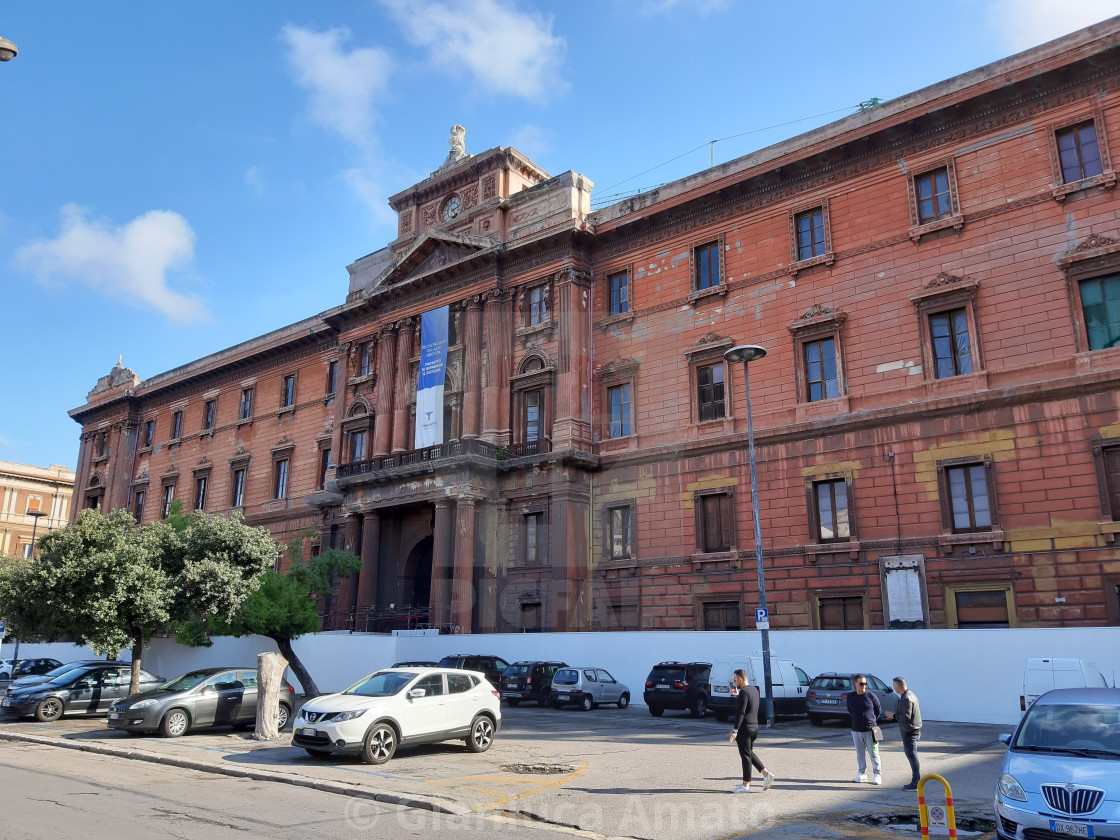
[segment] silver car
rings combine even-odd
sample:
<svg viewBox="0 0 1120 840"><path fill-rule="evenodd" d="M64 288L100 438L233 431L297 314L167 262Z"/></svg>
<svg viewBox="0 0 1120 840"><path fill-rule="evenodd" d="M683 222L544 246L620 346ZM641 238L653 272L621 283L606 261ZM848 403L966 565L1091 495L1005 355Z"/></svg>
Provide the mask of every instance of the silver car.
<svg viewBox="0 0 1120 840"><path fill-rule="evenodd" d="M610 673L602 668L586 666L561 668L554 674L550 695L551 705L557 709L569 704L575 704L585 711L595 708L601 704L615 704L622 710L629 705L631 695L628 687L614 679Z"/></svg>
<svg viewBox="0 0 1120 840"><path fill-rule="evenodd" d="M109 708L107 727L135 733L159 731L164 737L179 737L194 728L213 726L252 726L256 721L257 687L257 670L244 668L211 668L187 672L156 689L124 697ZM291 717L295 705L293 687L285 682L280 690L278 728L283 729Z"/></svg>
<svg viewBox="0 0 1120 840"><path fill-rule="evenodd" d="M1120 689L1112 688L1055 689L1042 695L1028 709L1014 734L1002 734L999 739L1009 746L996 787L994 799L998 836L1010 840L1050 837L1120 838Z"/></svg>

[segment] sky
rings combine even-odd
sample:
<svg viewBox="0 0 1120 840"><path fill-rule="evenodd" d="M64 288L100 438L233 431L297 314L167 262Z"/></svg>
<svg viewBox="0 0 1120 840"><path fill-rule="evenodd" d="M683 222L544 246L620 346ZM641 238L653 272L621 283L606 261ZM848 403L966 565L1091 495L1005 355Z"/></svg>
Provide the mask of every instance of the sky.
<svg viewBox="0 0 1120 840"><path fill-rule="evenodd" d="M533 3L526 0L245 0L0 2L0 35L18 45L19 55L0 70L0 321L7 389L0 399L0 459L39 465L76 465L79 428L67 415L122 355L124 364L146 378L341 304L348 289L346 265L395 239L396 225L386 198L430 175L446 157L451 125L465 126L467 152L512 145L553 175L573 169L594 181L593 204L704 170L712 161L725 162L852 113L863 100L896 98L1120 13L1120 0L947 0L937 3L802 1L794 6L750 0L610 0Z"/></svg>

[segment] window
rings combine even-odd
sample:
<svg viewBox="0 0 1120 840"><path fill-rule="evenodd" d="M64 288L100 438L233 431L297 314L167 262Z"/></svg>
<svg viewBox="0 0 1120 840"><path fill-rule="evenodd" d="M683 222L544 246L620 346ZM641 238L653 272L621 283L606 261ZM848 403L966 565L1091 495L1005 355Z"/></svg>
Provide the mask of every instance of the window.
<svg viewBox="0 0 1120 840"><path fill-rule="evenodd" d="M152 446L154 437L154 430L155 420L145 420L142 441L142 447L149 448Z"/></svg>
<svg viewBox="0 0 1120 840"><path fill-rule="evenodd" d="M632 631L640 629L639 613L637 603L613 603L607 605L605 619L606 626L601 629L609 631Z"/></svg>
<svg viewBox="0 0 1120 840"><path fill-rule="evenodd" d="M952 532L963 533L991 530L993 523L988 478L988 469L984 463L969 464L944 467L944 478L950 509L950 521Z"/></svg>
<svg viewBox="0 0 1120 840"><path fill-rule="evenodd" d="M547 366L539 351L532 351L521 361L517 373L510 378L512 403L511 410L511 424L513 428L515 446L529 446L521 454L545 451L551 431L551 413L550 396L552 381L555 370L552 366Z"/></svg>
<svg viewBox="0 0 1120 840"><path fill-rule="evenodd" d="M355 431L349 433L350 445L350 463L357 463L366 460L367 431L363 430Z"/></svg>
<svg viewBox="0 0 1120 840"><path fill-rule="evenodd" d="M198 476L196 480L195 500L194 509L199 510L205 510L206 495L208 480L207 476Z"/></svg>
<svg viewBox="0 0 1120 840"><path fill-rule="evenodd" d="M608 275L609 315L620 315L629 312L629 274L626 270Z"/></svg>
<svg viewBox="0 0 1120 840"><path fill-rule="evenodd" d="M1097 137L1096 127L1093 120L1089 120L1060 130L1055 133L1063 183L1068 184L1103 173L1102 159Z"/></svg>
<svg viewBox="0 0 1120 840"><path fill-rule="evenodd" d="M816 614L818 630L856 630L865 628L862 595L830 595L816 597Z"/></svg>
<svg viewBox="0 0 1120 840"><path fill-rule="evenodd" d="M838 397L840 393L837 362L836 341L835 337L830 337L802 343L805 365L806 397L809 402Z"/></svg>
<svg viewBox="0 0 1120 840"><path fill-rule="evenodd" d="M815 521L815 539L821 543L847 541L851 536L847 481L843 479L817 481L812 484Z"/></svg>
<svg viewBox="0 0 1120 840"><path fill-rule="evenodd" d="M274 499L286 499L288 490L289 459L280 459L275 462L274 467Z"/></svg>
<svg viewBox="0 0 1120 840"><path fill-rule="evenodd" d="M1012 587L1008 584L976 584L960 587L946 587L945 598L946 602L947 622L950 627L979 629L988 628L1007 628L1016 626Z"/></svg>
<svg viewBox="0 0 1120 840"><path fill-rule="evenodd" d="M825 231L825 217L823 208L816 208L795 215L796 247L797 260L806 260L826 254L827 246Z"/></svg>
<svg viewBox="0 0 1120 840"><path fill-rule="evenodd" d="M146 500L146 490L138 490L134 492L133 515L137 523L142 523L143 519L144 511Z"/></svg>
<svg viewBox="0 0 1120 840"><path fill-rule="evenodd" d="M203 414L203 431L211 431L214 429L216 410L216 400L210 400L205 402Z"/></svg>
<svg viewBox="0 0 1120 840"><path fill-rule="evenodd" d="M170 440L177 440L181 437L183 413L181 410L173 413L172 418Z"/></svg>
<svg viewBox="0 0 1120 840"><path fill-rule="evenodd" d="M614 559L626 559L632 557L632 531L631 527L632 513L632 507L628 505L619 507L608 508L608 536L609 558Z"/></svg>
<svg viewBox="0 0 1120 840"><path fill-rule="evenodd" d="M363 377L368 376L372 374L374 369L373 352L373 342L365 342L360 345L358 351L358 376Z"/></svg>
<svg viewBox="0 0 1120 840"><path fill-rule="evenodd" d="M548 558L547 545L547 525L544 511L539 511L526 514L523 518L523 556L525 565L540 565L546 563Z"/></svg>
<svg viewBox="0 0 1120 840"><path fill-rule="evenodd" d="M173 483L164 485L163 492L163 501L161 515L164 520L170 515L172 502L174 501L174 493L175 487Z"/></svg>
<svg viewBox="0 0 1120 840"><path fill-rule="evenodd" d="M242 389L238 416L240 420L247 420L252 418L253 387Z"/></svg>
<svg viewBox="0 0 1120 840"><path fill-rule="evenodd" d="M1093 453L1097 468L1098 484L1102 516L1103 520L1120 521L1120 441L1110 440L1093 443Z"/></svg>
<svg viewBox="0 0 1120 840"><path fill-rule="evenodd" d="M916 195L919 224L927 223L951 215L953 211L950 188L949 173L947 168L941 168L916 177L913 181Z"/></svg>
<svg viewBox="0 0 1120 840"><path fill-rule="evenodd" d="M609 410L610 414L609 429L609 438L613 439L631 435L631 411L630 388L629 383L608 388Z"/></svg>
<svg viewBox="0 0 1120 840"><path fill-rule="evenodd" d="M108 448L108 436L106 432L101 432L96 435L95 442L96 457L103 458L107 456Z"/></svg>
<svg viewBox="0 0 1120 840"><path fill-rule="evenodd" d="M696 371L698 418L701 423L725 418L725 370L723 361L717 363L699 366Z"/></svg>
<svg viewBox="0 0 1120 840"><path fill-rule="evenodd" d="M338 360L332 360L327 363L326 395L332 395L336 393L338 364Z"/></svg>
<svg viewBox="0 0 1120 840"><path fill-rule="evenodd" d="M246 468L238 468L233 471L232 482L231 506L237 508L243 507L244 503L244 496L246 473Z"/></svg>
<svg viewBox="0 0 1120 840"><path fill-rule="evenodd" d="M538 441L541 436L541 413L542 391L538 389L524 392L523 399L523 442L528 443Z"/></svg>
<svg viewBox="0 0 1120 840"><path fill-rule="evenodd" d="M319 476L317 484L317 489L323 489L325 486L327 472L330 465L331 449L327 448L320 451Z"/></svg>
<svg viewBox="0 0 1120 840"><path fill-rule="evenodd" d="M740 606L739 602L704 602L702 606L702 629L708 631L741 630Z"/></svg>
<svg viewBox="0 0 1120 840"><path fill-rule="evenodd" d="M968 316L964 307L930 315L931 349L935 367L935 378L942 379L973 372L971 344L969 337Z"/></svg>
<svg viewBox="0 0 1120 840"><path fill-rule="evenodd" d="M1079 281L1079 288L1089 350L1099 350L1116 346L1120 341L1120 273L1116 273Z"/></svg>
<svg viewBox="0 0 1120 840"><path fill-rule="evenodd" d="M520 604L520 628L521 632L541 632L542 628L542 606L540 602L528 602Z"/></svg>
<svg viewBox="0 0 1120 840"><path fill-rule="evenodd" d="M695 248L693 254L694 266L693 289L700 291L720 286L720 244L718 240Z"/></svg>
<svg viewBox="0 0 1120 840"><path fill-rule="evenodd" d="M730 492L718 492L698 493L694 496L697 514L697 547L702 553L729 552L734 544L734 529L732 497Z"/></svg>
<svg viewBox="0 0 1120 840"><path fill-rule="evenodd" d="M528 322L531 327L545 323L548 319L548 312L547 289L544 287L537 287L530 290L529 295L529 317Z"/></svg>
<svg viewBox="0 0 1120 840"><path fill-rule="evenodd" d="M281 407L286 408L294 406L295 400L295 391L296 379L295 375L288 375L283 377L282 384Z"/></svg>

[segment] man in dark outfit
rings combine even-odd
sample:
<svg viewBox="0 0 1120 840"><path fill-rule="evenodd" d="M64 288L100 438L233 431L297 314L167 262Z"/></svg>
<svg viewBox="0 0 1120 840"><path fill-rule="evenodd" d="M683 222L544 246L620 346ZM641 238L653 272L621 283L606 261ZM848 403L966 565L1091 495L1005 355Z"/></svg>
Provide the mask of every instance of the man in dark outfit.
<svg viewBox="0 0 1120 840"><path fill-rule="evenodd" d="M857 783L866 781L866 752L871 753L873 776L872 783L876 785L882 784L879 748L873 737L872 730L881 714L881 705L876 694L867 691L868 679L863 674L855 676L855 691L847 694L846 701L851 720L851 730L857 754L858 773L853 781Z"/></svg>
<svg viewBox="0 0 1120 840"><path fill-rule="evenodd" d="M737 708L734 727L729 736L729 740L735 741L741 758L743 782L732 790L733 794L750 792L752 764L763 776L762 791L768 790L774 780L774 775L766 770L753 750L753 744L758 734L759 691L754 687L749 685L746 673L742 668L734 672L732 687L732 694L737 698Z"/></svg>
<svg viewBox="0 0 1120 840"><path fill-rule="evenodd" d="M900 676L893 679L894 690L900 697L894 718L898 721L904 751L912 771L911 782L903 786L903 790L916 790L921 777L920 764L916 750L923 723L918 700L913 691L909 690L905 679Z"/></svg>

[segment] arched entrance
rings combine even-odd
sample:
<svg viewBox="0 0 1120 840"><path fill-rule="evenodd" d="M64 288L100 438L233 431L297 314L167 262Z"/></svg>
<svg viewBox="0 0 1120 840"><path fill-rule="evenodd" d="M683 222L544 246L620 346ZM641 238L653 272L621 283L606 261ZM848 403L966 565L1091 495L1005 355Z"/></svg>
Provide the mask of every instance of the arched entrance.
<svg viewBox="0 0 1120 840"><path fill-rule="evenodd" d="M419 541L413 549L405 565L403 578L406 600L409 605L426 612L430 607L433 548L433 537L427 536Z"/></svg>

